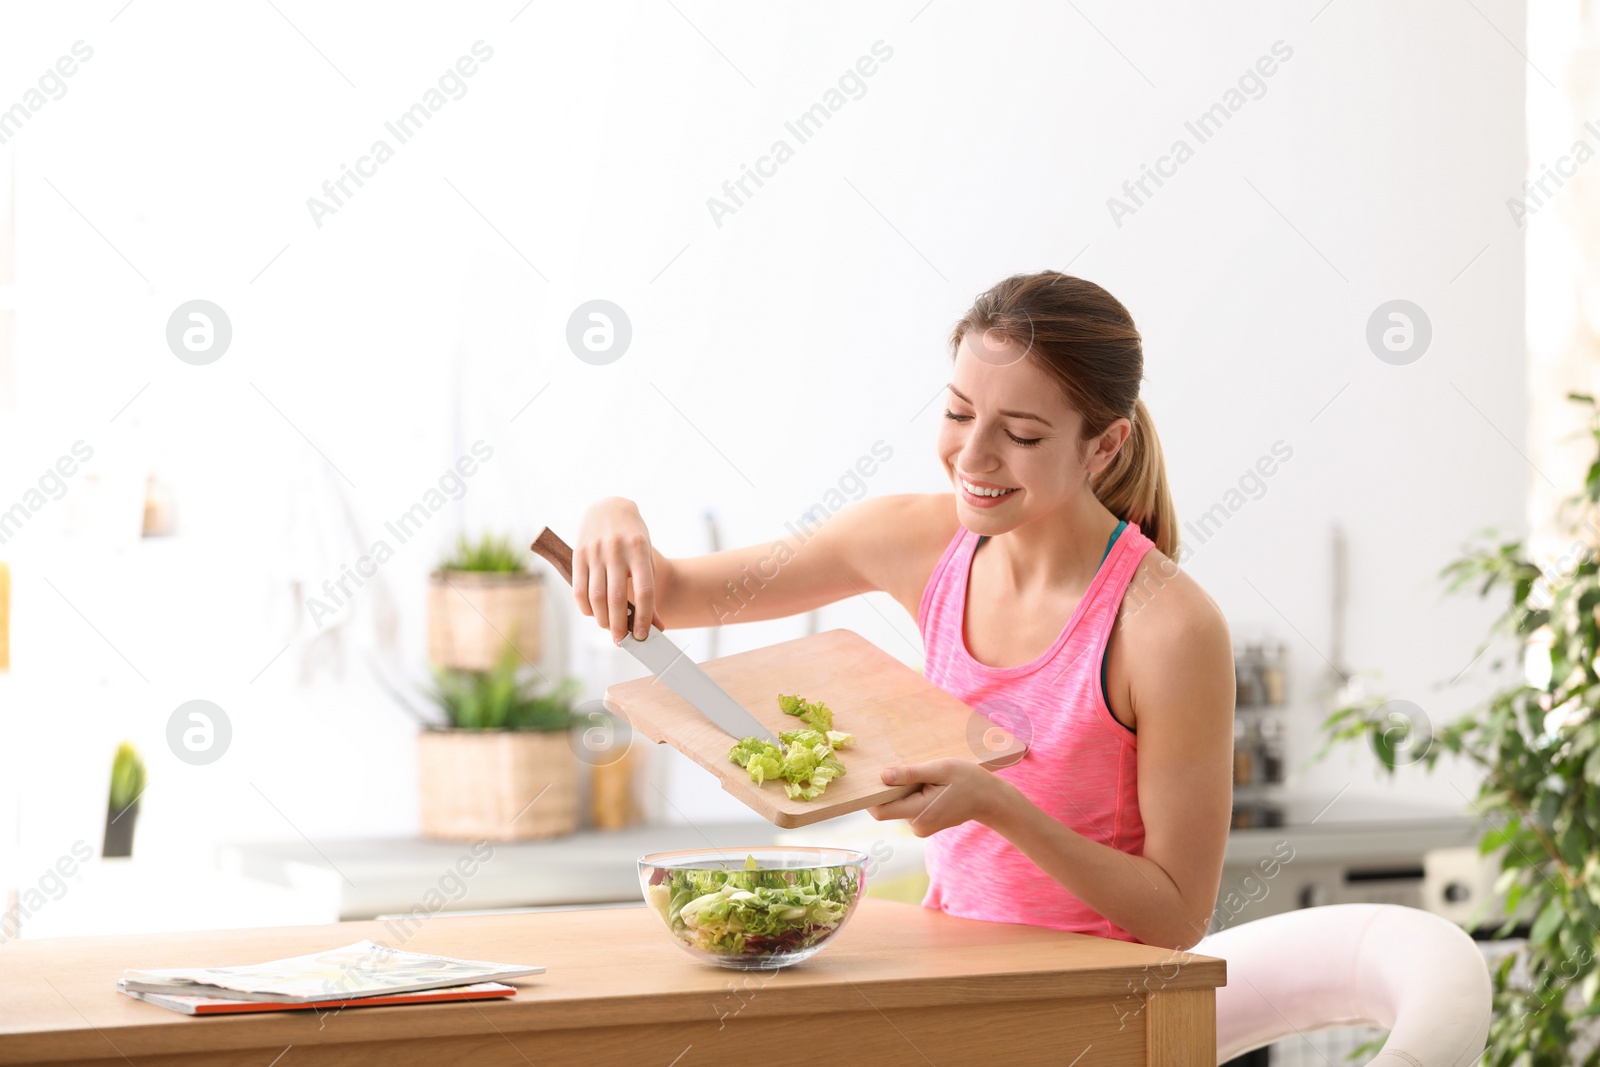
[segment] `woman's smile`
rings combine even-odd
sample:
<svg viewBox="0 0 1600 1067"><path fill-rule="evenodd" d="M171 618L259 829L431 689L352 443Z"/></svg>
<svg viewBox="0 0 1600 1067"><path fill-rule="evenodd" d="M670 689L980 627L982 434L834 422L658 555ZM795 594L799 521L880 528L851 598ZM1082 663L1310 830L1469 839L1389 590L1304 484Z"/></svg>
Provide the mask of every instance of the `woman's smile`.
<svg viewBox="0 0 1600 1067"><path fill-rule="evenodd" d="M957 481L961 489L962 499L972 506L981 507L994 507L1014 496L1020 489L1016 487L1005 487L990 483L972 480L958 474Z"/></svg>

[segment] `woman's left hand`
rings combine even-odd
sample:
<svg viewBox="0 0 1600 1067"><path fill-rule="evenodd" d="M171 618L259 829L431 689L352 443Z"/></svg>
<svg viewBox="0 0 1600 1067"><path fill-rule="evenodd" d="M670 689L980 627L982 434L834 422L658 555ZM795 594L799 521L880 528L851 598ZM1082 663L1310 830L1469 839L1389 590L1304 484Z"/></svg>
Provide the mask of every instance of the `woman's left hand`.
<svg viewBox="0 0 1600 1067"><path fill-rule="evenodd" d="M907 818L914 835L919 838L971 820L988 821L1003 809L1011 784L971 760L947 758L906 765L896 765L883 769L882 778L887 785L919 784L920 788L906 796L867 808L868 813L877 820Z"/></svg>

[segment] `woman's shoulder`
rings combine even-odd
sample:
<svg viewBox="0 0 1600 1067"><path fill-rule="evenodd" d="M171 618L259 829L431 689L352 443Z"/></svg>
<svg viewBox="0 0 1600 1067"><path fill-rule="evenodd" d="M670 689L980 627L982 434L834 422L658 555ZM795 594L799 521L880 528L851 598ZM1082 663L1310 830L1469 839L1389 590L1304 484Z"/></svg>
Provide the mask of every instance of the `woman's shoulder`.
<svg viewBox="0 0 1600 1067"><path fill-rule="evenodd" d="M859 567L876 588L890 592L914 614L928 578L960 528L953 493L899 493L866 498L841 512L838 518L845 521L841 532L853 543Z"/></svg>
<svg viewBox="0 0 1600 1067"><path fill-rule="evenodd" d="M896 510L904 531L903 543L919 569L930 572L962 528L957 514L956 497L953 492L936 493L902 494L887 498L895 502L889 506Z"/></svg>
<svg viewBox="0 0 1600 1067"><path fill-rule="evenodd" d="M1164 760L1191 759L1194 747L1202 742L1231 745L1228 722L1233 714L1235 687L1232 641L1223 612L1205 590L1172 559L1152 545L1141 558L1119 608L1116 626L1126 672L1121 683L1125 688L1125 699L1143 739L1160 736L1173 739L1172 744L1159 746Z"/></svg>
<svg viewBox="0 0 1600 1067"><path fill-rule="evenodd" d="M941 554L960 528L954 493L910 493L888 494L864 499L842 513L841 517L852 512L854 522L860 532L870 531L883 535L884 541L901 551L936 545Z"/></svg>
<svg viewBox="0 0 1600 1067"><path fill-rule="evenodd" d="M1117 625L1127 644L1138 651L1141 662L1162 662L1160 657L1213 652L1222 647L1231 648L1231 639L1223 611L1205 589L1176 562L1152 544L1138 562L1119 607Z"/></svg>
<svg viewBox="0 0 1600 1067"><path fill-rule="evenodd" d="M959 527L955 495L952 491L931 493L912 493L890 494L880 498L888 508L898 511L906 518L914 521L925 527L928 535L932 540L940 533L947 544Z"/></svg>

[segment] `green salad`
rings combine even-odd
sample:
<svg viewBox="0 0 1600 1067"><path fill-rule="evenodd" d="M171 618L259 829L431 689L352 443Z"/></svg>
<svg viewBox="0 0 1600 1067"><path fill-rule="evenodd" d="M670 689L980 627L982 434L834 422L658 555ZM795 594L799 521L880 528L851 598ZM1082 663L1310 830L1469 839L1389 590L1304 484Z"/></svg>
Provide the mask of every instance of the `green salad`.
<svg viewBox="0 0 1600 1067"><path fill-rule="evenodd" d="M787 869L760 869L753 856L748 856L743 870L655 868L646 891L647 902L660 914L674 934L688 946L716 955L735 956L794 952L820 943L836 930L860 892L860 881L856 868L845 866Z"/></svg>
<svg viewBox="0 0 1600 1067"><path fill-rule="evenodd" d="M782 780L789 799L811 800L822 794L829 782L845 773L845 767L835 754L835 750L855 744L855 735L833 729L833 712L823 703L806 701L797 695L779 694L780 709L807 724L804 728L778 733L781 745L753 737L744 737L730 749L729 759L747 770L752 781L760 785L770 779Z"/></svg>

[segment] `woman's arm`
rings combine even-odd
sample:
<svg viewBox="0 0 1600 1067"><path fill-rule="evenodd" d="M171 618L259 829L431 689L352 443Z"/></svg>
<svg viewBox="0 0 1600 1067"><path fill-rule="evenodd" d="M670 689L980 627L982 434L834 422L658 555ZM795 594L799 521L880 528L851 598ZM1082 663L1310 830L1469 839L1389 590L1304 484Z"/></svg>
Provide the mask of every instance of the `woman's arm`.
<svg viewBox="0 0 1600 1067"><path fill-rule="evenodd" d="M1145 829L1144 853L1139 857L1087 839L1035 805L1010 782L967 760L940 760L898 769L903 775L885 781L927 783L921 791L869 810L877 818L909 817L914 834L924 836L975 817L1012 842L1043 871L1099 913L1147 944L1186 950L1207 934L1217 897L1231 814L1232 728L1235 693L1231 641L1221 612L1199 587L1179 571L1120 633L1133 673L1131 692L1138 731L1137 778L1140 810Z"/></svg>
<svg viewBox="0 0 1600 1067"><path fill-rule="evenodd" d="M580 609L619 640L625 632L625 601L632 599L640 616L655 618L664 629L701 627L788 617L867 591L888 590L903 601L906 589L918 591L954 530L954 507L951 495L897 494L856 501L805 530L805 538L788 532L770 541L700 556L670 559L653 546L635 504L617 496L595 503L586 514L573 552L574 596ZM940 519L948 511L948 525Z"/></svg>
<svg viewBox="0 0 1600 1067"><path fill-rule="evenodd" d="M1020 792L998 811L991 826L1014 843L1044 871L1095 910L1146 943L1186 950L1206 935L1216 902L1231 816L1234 679L1231 640L1219 608L1190 581L1165 583L1151 606L1170 593L1165 610L1140 610L1138 622L1127 627L1125 651L1132 666L1131 693L1138 732L1137 777L1140 812L1146 832L1141 857L1087 840L1025 799Z"/></svg>

